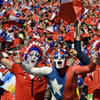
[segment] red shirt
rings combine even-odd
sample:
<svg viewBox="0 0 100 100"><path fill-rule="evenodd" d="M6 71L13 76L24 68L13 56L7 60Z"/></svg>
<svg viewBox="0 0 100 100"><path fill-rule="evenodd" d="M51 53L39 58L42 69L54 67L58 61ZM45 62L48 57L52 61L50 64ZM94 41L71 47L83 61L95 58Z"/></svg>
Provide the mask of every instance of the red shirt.
<svg viewBox="0 0 100 100"><path fill-rule="evenodd" d="M98 63L97 65L93 75L93 84L94 90L98 89L100 85L100 65L99 67L99 71L98 68ZM98 79L99 77L99 81Z"/></svg>
<svg viewBox="0 0 100 100"><path fill-rule="evenodd" d="M2 88L0 88L0 100L15 100L14 96L8 91L7 91ZM2 92L4 93L1 93Z"/></svg>
<svg viewBox="0 0 100 100"><path fill-rule="evenodd" d="M84 79L84 85L88 85L88 94L93 94L93 80L91 76L86 76Z"/></svg>
<svg viewBox="0 0 100 100"><path fill-rule="evenodd" d="M45 88L46 90L47 83L44 77L40 78L36 76L32 79L31 78L29 74L25 72L24 72L20 66L21 65L15 64L14 63L11 71L15 76L16 78L15 96L16 100L44 100Z"/></svg>
<svg viewBox="0 0 100 100"><path fill-rule="evenodd" d="M96 70L94 71L93 80L93 86L94 90L93 95L93 100L100 100L100 66L99 67L98 65L97 63ZM99 69L98 71L98 66L99 68Z"/></svg>

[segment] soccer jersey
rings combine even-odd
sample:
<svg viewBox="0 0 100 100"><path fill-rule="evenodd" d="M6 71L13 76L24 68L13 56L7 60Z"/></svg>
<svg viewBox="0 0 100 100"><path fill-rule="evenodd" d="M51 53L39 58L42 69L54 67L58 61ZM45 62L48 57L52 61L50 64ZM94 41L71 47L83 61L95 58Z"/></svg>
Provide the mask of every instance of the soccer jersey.
<svg viewBox="0 0 100 100"><path fill-rule="evenodd" d="M84 85L88 85L88 94L93 94L93 80L91 76L86 76L84 79Z"/></svg>
<svg viewBox="0 0 100 100"><path fill-rule="evenodd" d="M29 74L23 71L19 64L13 64L11 72L15 75L16 79L15 95L16 100L44 100L45 88L46 90L47 83L44 77L41 78L36 76L32 76L34 77L32 79Z"/></svg>
<svg viewBox="0 0 100 100"><path fill-rule="evenodd" d="M100 100L100 67L97 63L96 70L94 71L93 80L93 90L94 88L93 96L93 100Z"/></svg>

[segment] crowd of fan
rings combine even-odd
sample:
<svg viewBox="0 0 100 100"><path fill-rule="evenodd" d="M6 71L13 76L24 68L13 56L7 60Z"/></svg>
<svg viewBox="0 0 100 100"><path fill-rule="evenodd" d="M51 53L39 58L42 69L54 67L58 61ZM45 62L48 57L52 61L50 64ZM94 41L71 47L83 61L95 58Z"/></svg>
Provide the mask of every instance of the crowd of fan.
<svg viewBox="0 0 100 100"><path fill-rule="evenodd" d="M6 0L0 10L0 32L3 32L7 33L8 36L9 34L10 39L2 37L2 34L0 33L0 50L7 53L9 55L9 59L12 60L12 56L14 51L17 50L19 50L25 54L27 50L27 46L33 41L38 41L44 44L44 45L49 44L53 42L55 42L54 46L54 50L61 48L68 50L71 48L73 48L74 38L75 29L73 23L67 23L62 20L61 21L57 20L56 21L55 15L58 15L60 7L60 1L52 0L33 0L19 1L16 3L12 1L8 0ZM90 59L95 51L95 45L96 41L100 42L100 25L98 28L98 25L100 21L100 1L98 0L93 0L95 1L91 4L88 3L87 0L83 0L83 5L85 9L84 14L83 13L79 20L81 23L80 30L81 41L82 51L87 54ZM88 75L86 77L82 76L80 77L84 79L79 79L78 82L79 82L78 85L80 92L80 98L81 100L85 100L87 95L88 94L93 94L93 91L95 90L89 90L94 87L89 88L88 89L88 93L85 92L84 93L86 93L85 96L84 96L83 91L83 86L86 87L83 85L88 85L88 87L89 87L89 84L85 81L88 76ZM53 53L51 53L49 58L48 60L49 64L47 65L51 66L52 58ZM75 63L73 64L78 64L79 62L80 61L75 58ZM54 28L55 25L55 29L56 30L50 31L49 28L52 27ZM15 18L16 19L20 19L21 22L16 22ZM80 81L83 80L81 85L80 86ZM10 16L16 17L11 19ZM88 74L90 75L92 79L93 77L93 75Z"/></svg>

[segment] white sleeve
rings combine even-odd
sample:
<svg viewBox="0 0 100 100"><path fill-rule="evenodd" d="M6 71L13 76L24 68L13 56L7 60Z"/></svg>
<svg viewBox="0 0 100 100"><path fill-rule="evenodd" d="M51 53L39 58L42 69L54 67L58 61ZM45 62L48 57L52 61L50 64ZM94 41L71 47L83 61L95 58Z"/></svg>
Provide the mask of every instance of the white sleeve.
<svg viewBox="0 0 100 100"><path fill-rule="evenodd" d="M37 76L43 76L49 74L51 71L52 73L52 68L47 66L44 66L40 68L38 67L32 67L28 64L24 62L22 62L22 66L21 64L22 69L26 71L27 73Z"/></svg>

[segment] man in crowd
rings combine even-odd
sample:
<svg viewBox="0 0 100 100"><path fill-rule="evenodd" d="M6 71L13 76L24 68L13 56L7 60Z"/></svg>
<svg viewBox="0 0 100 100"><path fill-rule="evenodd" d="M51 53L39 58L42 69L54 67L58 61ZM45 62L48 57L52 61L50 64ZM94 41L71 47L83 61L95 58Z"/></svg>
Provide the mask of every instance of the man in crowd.
<svg viewBox="0 0 100 100"><path fill-rule="evenodd" d="M27 73L21 68L21 64L22 60L21 61L22 53L19 51L15 51L13 54L13 60L14 62L11 61L6 58L5 59L0 51L0 60L3 65L7 68L15 75L16 79L15 92L15 96L16 100L44 100L44 97L46 89L47 83L44 77L41 78L33 75L31 75ZM38 66L39 61L37 64ZM40 66L42 64L41 62Z"/></svg>
<svg viewBox="0 0 100 100"><path fill-rule="evenodd" d="M72 67L66 66L67 58L65 52L61 49L58 50L54 53L53 60L54 67L50 67L46 66L39 68L33 66L32 62L34 62L34 51L40 58L41 54L38 50L36 53L33 49L32 53L31 50L34 48L32 47L28 50L29 54L28 59L31 61L26 62L22 62L22 63L21 67L27 72L34 75L41 76L45 76L51 91L52 95L52 100L78 100L77 93L76 95L77 79L79 74L86 74L95 70L96 65L98 56L98 52L96 52L93 56L93 60L89 65L81 67L80 65L70 66Z"/></svg>

